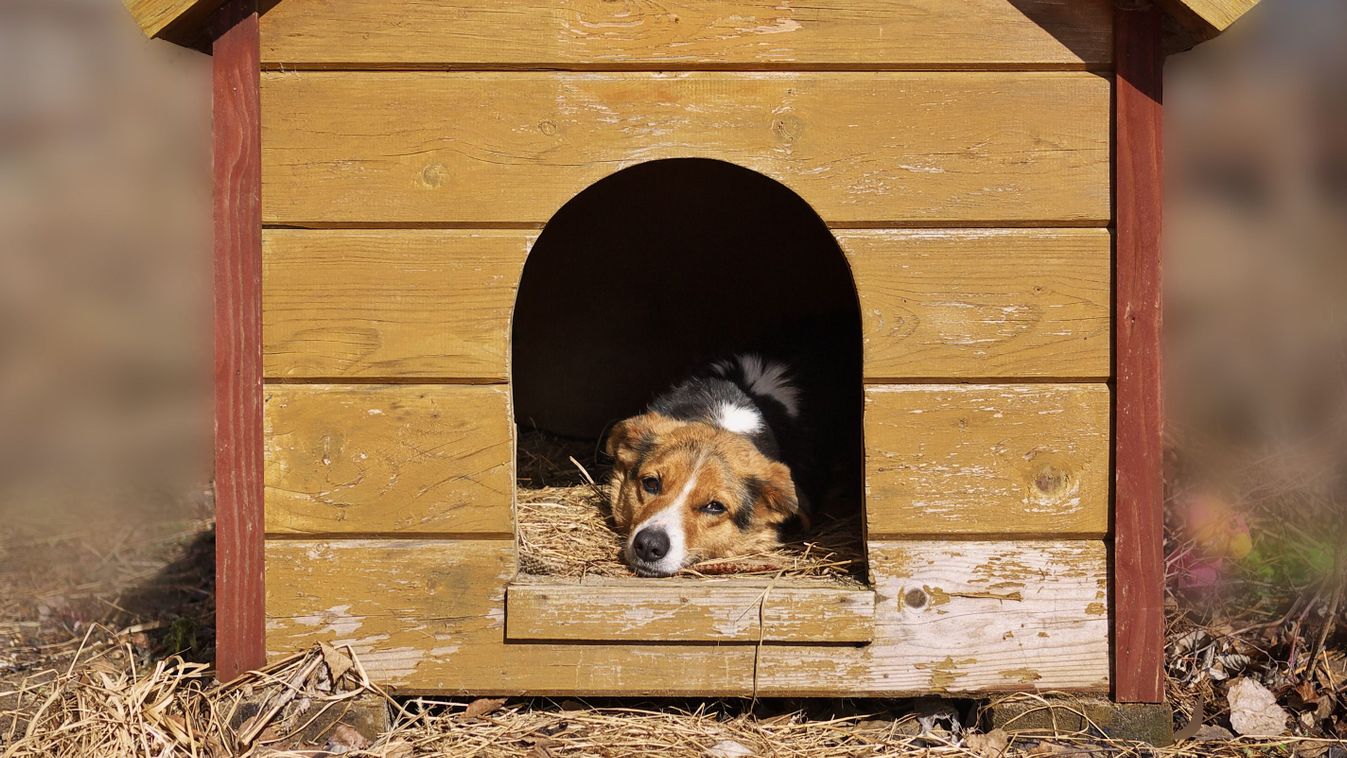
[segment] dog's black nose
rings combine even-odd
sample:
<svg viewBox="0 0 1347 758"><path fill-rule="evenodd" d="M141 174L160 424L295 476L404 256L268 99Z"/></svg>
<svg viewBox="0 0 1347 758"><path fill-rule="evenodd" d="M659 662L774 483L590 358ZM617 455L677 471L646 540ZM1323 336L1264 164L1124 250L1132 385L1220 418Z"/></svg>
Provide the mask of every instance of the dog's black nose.
<svg viewBox="0 0 1347 758"><path fill-rule="evenodd" d="M637 557L643 561L653 563L663 558L669 552L670 542L667 533L662 530L654 529L646 529L637 533L633 541L633 546Z"/></svg>

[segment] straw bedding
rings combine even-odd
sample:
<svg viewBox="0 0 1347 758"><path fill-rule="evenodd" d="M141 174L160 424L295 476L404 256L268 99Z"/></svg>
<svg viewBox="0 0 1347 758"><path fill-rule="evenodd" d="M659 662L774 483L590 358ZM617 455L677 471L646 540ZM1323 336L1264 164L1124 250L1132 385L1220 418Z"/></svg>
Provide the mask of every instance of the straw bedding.
<svg viewBox="0 0 1347 758"><path fill-rule="evenodd" d="M611 523L607 487L608 468L603 463L582 464L596 459L594 442L565 440L537 432L523 434L519 443L519 477L516 507L520 567L527 574L576 578L587 576L629 577L634 575L621 558L622 538ZM861 525L856 517L843 520L823 518L805 535L772 551L702 562L685 568L680 574L691 576L718 575L765 575L834 583L855 583L865 581L864 554L861 543Z"/></svg>

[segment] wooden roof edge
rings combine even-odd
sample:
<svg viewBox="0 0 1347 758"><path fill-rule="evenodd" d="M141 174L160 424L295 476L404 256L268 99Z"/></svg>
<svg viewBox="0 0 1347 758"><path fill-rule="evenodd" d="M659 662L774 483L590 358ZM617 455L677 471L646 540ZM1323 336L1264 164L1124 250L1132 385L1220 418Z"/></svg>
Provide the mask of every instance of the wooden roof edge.
<svg viewBox="0 0 1347 758"><path fill-rule="evenodd" d="M123 0L124 5L147 37L166 40L185 47L209 51L208 22L213 15L227 0Z"/></svg>
<svg viewBox="0 0 1347 758"><path fill-rule="evenodd" d="M1157 0L1158 5L1196 33L1201 40L1209 39L1218 35L1258 4L1259 0Z"/></svg>
<svg viewBox="0 0 1347 758"><path fill-rule="evenodd" d="M224 4L225 0L122 0L125 6L148 37L164 39L177 44L205 50L208 37L205 27L210 15ZM1199 39L1207 39L1218 35L1255 6L1259 0L1155 0L1160 6L1194 31ZM1123 2L1138 3L1146 0L1119 0Z"/></svg>

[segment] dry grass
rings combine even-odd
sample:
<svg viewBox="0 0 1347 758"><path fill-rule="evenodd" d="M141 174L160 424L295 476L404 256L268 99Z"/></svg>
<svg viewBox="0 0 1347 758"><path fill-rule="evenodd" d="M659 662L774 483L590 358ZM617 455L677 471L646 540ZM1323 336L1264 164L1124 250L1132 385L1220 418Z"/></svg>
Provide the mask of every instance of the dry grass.
<svg viewBox="0 0 1347 758"><path fill-rule="evenodd" d="M629 577L634 575L621 558L622 539L612 524L606 486L607 467L599 463L583 464L581 456L594 460L594 443L564 440L535 432L524 435L519 444L518 539L521 567L528 574L577 578L586 576ZM809 533L774 550L699 563L682 570L681 575L763 575L836 582L865 582L865 568L859 520L821 519Z"/></svg>
<svg viewBox="0 0 1347 758"><path fill-rule="evenodd" d="M1185 743L1161 749L1130 742L1105 739L1090 730L1072 734L986 733L966 725L977 718L972 706L874 701L800 706L799 701L749 703L724 701L615 705L568 701L483 699L467 701L392 698L371 681L350 649L317 646L225 685L213 683L205 666L173 657L142 668L128 632L92 627L64 668L36 673L21 685L0 694L0 748L3 756L333 756L517 756L528 758L571 756L658 756L678 758L717 756L792 756L830 758L894 755L961 756L1226 756L1327 754L1331 741L1302 738ZM1042 700L1036 694L1009 697Z"/></svg>

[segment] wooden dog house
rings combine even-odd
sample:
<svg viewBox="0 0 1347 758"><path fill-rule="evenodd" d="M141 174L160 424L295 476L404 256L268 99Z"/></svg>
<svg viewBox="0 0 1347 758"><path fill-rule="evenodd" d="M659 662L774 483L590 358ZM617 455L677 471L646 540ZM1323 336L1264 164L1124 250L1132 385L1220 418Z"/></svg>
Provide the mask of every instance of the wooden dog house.
<svg viewBox="0 0 1347 758"><path fill-rule="evenodd" d="M218 664L221 679L319 639L353 645L374 678L403 692L870 695L1041 689L1109 692L1117 701L1154 702L1162 698L1162 585L1159 342L1160 102L1163 12L1213 35L1253 5L1253 0L1168 0L1159 8L1107 0L824 0L803 5L762 0L659 4L589 0L495 3L478 0L125 0L147 34L211 49L215 57ZM847 591L746 581L647 580L535 585L518 579L514 537L511 317L529 250L551 218L587 188L640 163L709 158L755 172L806 204L827 225L855 283L862 343L868 588ZM790 273L801 259L758 251L763 265Z"/></svg>

